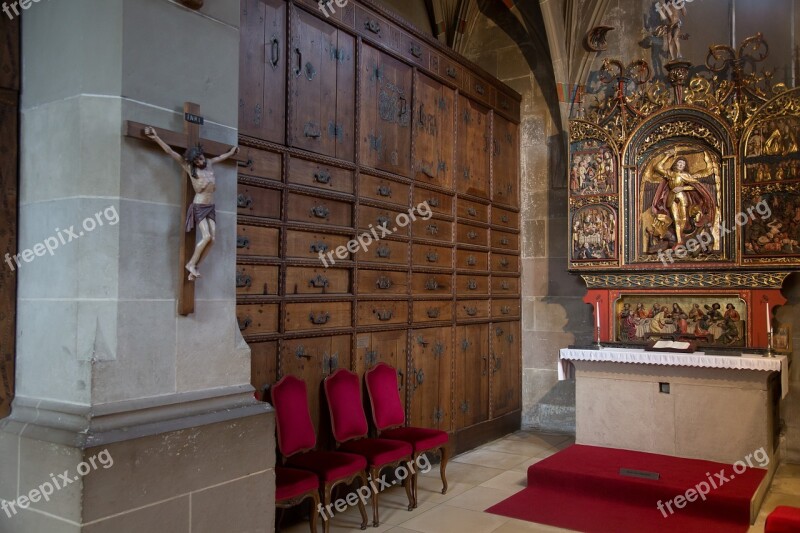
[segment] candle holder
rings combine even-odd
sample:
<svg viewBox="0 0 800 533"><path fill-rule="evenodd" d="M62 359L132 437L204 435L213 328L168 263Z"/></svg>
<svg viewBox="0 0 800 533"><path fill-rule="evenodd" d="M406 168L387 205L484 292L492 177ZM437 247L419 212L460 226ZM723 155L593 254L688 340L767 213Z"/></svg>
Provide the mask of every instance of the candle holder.
<svg viewBox="0 0 800 533"><path fill-rule="evenodd" d="M765 354L765 357L774 358L776 357L776 352L774 351L773 344L773 333L770 329L767 334L768 338L768 343L767 350Z"/></svg>
<svg viewBox="0 0 800 533"><path fill-rule="evenodd" d="M595 346L598 350L602 348L602 346L600 338L600 333L601 329L598 325L596 328L596 341Z"/></svg>

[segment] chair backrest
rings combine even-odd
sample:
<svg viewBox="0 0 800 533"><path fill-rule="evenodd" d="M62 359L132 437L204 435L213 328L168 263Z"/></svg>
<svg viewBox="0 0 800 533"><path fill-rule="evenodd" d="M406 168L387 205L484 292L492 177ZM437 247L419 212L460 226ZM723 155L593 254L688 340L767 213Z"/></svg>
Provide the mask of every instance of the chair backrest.
<svg viewBox="0 0 800 533"><path fill-rule="evenodd" d="M363 408L360 384L358 375L345 369L339 369L324 380L324 387L330 414L332 432L336 441L340 443L366 436L368 432L368 424Z"/></svg>
<svg viewBox="0 0 800 533"><path fill-rule="evenodd" d="M365 381L371 406L373 421L379 431L404 425L405 420L404 407L399 393L396 369L385 363L381 362L365 373Z"/></svg>
<svg viewBox="0 0 800 533"><path fill-rule="evenodd" d="M316 437L308 406L307 392L305 382L295 376L287 375L279 381L272 387L271 394L272 404L275 409L278 440L278 446L282 454L286 457L302 452L314 449L316 445Z"/></svg>

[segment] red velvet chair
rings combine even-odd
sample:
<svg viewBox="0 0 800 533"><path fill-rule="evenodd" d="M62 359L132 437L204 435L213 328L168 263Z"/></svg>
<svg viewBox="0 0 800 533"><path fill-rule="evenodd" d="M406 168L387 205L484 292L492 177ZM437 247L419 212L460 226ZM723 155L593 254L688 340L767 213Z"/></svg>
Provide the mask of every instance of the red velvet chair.
<svg viewBox="0 0 800 533"><path fill-rule="evenodd" d="M438 451L441 457L440 473L443 485L442 494L446 494L448 486L446 478L446 468L449 455L449 437L447 433L439 430L413 427L405 427L405 411L398 390L397 373L394 368L382 362L366 372L365 380L370 401L373 421L380 437L407 442L413 447L413 459L416 465L418 457L424 453ZM417 472L412 473L412 491L415 508L417 505Z"/></svg>
<svg viewBox="0 0 800 533"><path fill-rule="evenodd" d="M410 462L413 451L412 446L405 442L395 440L366 438L368 433L368 425L363 406L360 382L358 375L345 369L339 369L324 380L324 387L331 417L331 424L334 437L339 446L339 450L360 455L366 459L370 478L373 482L373 526L379 526L379 490L375 491L381 470L387 467L398 467L404 463ZM413 510L413 499L410 482L404 483L409 503L408 510Z"/></svg>
<svg viewBox="0 0 800 533"><path fill-rule="evenodd" d="M368 486L365 471L368 462L359 454L313 450L316 446L316 437L312 421L309 413L306 386L304 382L296 377L287 375L272 387L271 400L276 412L276 418L278 447L286 466L312 472L317 476L319 489L321 493L324 509L330 510L333 487L342 484L350 485L358 478L363 486ZM368 520L364 503L360 498L358 504L362 519L361 530L366 529ZM324 520L324 532L329 532L329 520ZM319 512L319 506L314 512Z"/></svg>
<svg viewBox="0 0 800 533"><path fill-rule="evenodd" d="M282 467L276 467L276 508L285 509L298 505L309 498L313 499L310 514L310 527L312 533L317 533L317 517L320 501L319 493L320 485L319 479L315 473L298 469Z"/></svg>

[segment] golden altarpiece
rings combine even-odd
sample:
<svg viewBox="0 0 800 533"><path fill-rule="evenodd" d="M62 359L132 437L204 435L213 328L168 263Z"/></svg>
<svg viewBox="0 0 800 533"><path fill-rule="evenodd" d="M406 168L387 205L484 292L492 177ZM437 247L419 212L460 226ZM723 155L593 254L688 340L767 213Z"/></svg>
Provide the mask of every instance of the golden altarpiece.
<svg viewBox="0 0 800 533"><path fill-rule="evenodd" d="M666 64L667 80L654 82L650 66L642 59L625 66L621 61L605 59L599 78L614 88L611 94L571 122L569 177L569 269L582 274L589 289L585 301L595 306L598 342L646 343L654 338L688 339L703 347L764 348L770 344L773 308L786 302L779 292L787 275L800 264L800 129L800 90L773 83L771 74L754 68L768 56L768 45L760 33L745 40L737 50L724 45L710 46L706 64L712 75L690 77L691 63L678 60Z"/></svg>

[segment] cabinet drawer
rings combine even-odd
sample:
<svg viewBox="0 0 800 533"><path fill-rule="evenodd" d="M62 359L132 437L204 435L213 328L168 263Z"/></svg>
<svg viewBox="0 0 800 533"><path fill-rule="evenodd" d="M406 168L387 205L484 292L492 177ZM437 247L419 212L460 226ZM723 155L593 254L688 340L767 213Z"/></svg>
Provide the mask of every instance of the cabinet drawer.
<svg viewBox="0 0 800 533"><path fill-rule="evenodd" d="M241 155L244 159L244 162L238 162L238 171L240 175L245 175L269 179L277 181L282 181L282 158L280 154L253 148L244 148Z"/></svg>
<svg viewBox="0 0 800 533"><path fill-rule="evenodd" d="M453 197L446 194L429 190L419 187L415 187L413 197L413 205L417 206L421 204L427 204L428 208L434 213L448 216L452 216Z"/></svg>
<svg viewBox="0 0 800 533"><path fill-rule="evenodd" d="M281 219L281 192L278 190L259 187L240 183L238 187L237 205L238 209L237 213L241 215L277 219Z"/></svg>
<svg viewBox="0 0 800 533"><path fill-rule="evenodd" d="M519 294L519 278L505 277L498 277L492 276L492 293L495 295L514 295Z"/></svg>
<svg viewBox="0 0 800 533"><path fill-rule="evenodd" d="M514 98L501 92L497 92L497 107L508 116L514 118L519 119L520 111L520 103Z"/></svg>
<svg viewBox="0 0 800 533"><path fill-rule="evenodd" d="M456 269L464 269L480 271L488 271L488 254L485 252L480 252L465 250L458 250L456 260Z"/></svg>
<svg viewBox="0 0 800 533"><path fill-rule="evenodd" d="M516 299L506 299L502 300L492 300L491 305L492 318L501 318L505 319L510 318L518 318L520 315L520 300Z"/></svg>
<svg viewBox="0 0 800 533"><path fill-rule="evenodd" d="M519 235L517 234L507 233L495 230L493 230L491 236L491 244L492 248L501 249L511 251L519 251Z"/></svg>
<svg viewBox="0 0 800 533"><path fill-rule="evenodd" d="M491 107L495 107L495 96L496 88L477 76L471 73L469 81L468 92L476 99Z"/></svg>
<svg viewBox="0 0 800 533"><path fill-rule="evenodd" d="M452 276L448 274L422 273L414 273L412 276L412 295L430 296L439 295L450 295L452 292Z"/></svg>
<svg viewBox="0 0 800 533"><path fill-rule="evenodd" d="M444 56L441 56L439 62L439 73L441 77L451 83L463 88L466 86L468 76L466 75L463 67L457 63Z"/></svg>
<svg viewBox="0 0 800 533"><path fill-rule="evenodd" d="M279 230L276 228L267 228L255 226L241 225L237 225L237 254L241 256L258 256L277 257L279 254Z"/></svg>
<svg viewBox="0 0 800 533"><path fill-rule="evenodd" d="M515 212L493 207L491 221L492 225L513 229L519 229L519 214Z"/></svg>
<svg viewBox="0 0 800 533"><path fill-rule="evenodd" d="M332 191L352 194L354 190L353 186L354 182L354 173L347 170L298 159L293 158L289 164L289 168L288 179L289 183L308 186L323 191Z"/></svg>
<svg viewBox="0 0 800 533"><path fill-rule="evenodd" d="M254 296L277 295L278 291L279 267L275 266L245 265L237 265L236 277L237 295L250 295Z"/></svg>
<svg viewBox="0 0 800 533"><path fill-rule="evenodd" d="M409 35L403 34L401 47L402 46L401 52L403 56L412 62L425 68L429 68L430 62L430 49L421 42Z"/></svg>
<svg viewBox="0 0 800 533"><path fill-rule="evenodd" d="M294 331L319 330L349 327L351 323L351 302L325 302L323 303L292 303L286 304L285 331L290 332Z"/></svg>
<svg viewBox="0 0 800 533"><path fill-rule="evenodd" d="M424 244L412 244L412 263L414 266L435 268L452 268L452 249L443 247L423 245Z"/></svg>
<svg viewBox="0 0 800 533"><path fill-rule="evenodd" d="M489 209L487 205L460 199L458 201L458 209L457 213L460 220L484 223L488 223L489 217Z"/></svg>
<svg viewBox="0 0 800 533"><path fill-rule="evenodd" d="M352 205L348 203L290 193L288 204L288 220L298 222L329 225L346 226L351 226L352 222Z"/></svg>
<svg viewBox="0 0 800 533"><path fill-rule="evenodd" d="M288 267L286 277L286 295L321 294L346 294L351 292L350 271L346 269L324 268L310 268Z"/></svg>
<svg viewBox="0 0 800 533"><path fill-rule="evenodd" d="M319 260L319 253L326 254L329 252L334 252L339 246L346 246L350 240L350 237L343 235L337 235L291 230L287 230L287 258L315 259ZM338 260L335 255L333 260ZM326 261L331 261L327 257Z"/></svg>
<svg viewBox="0 0 800 533"><path fill-rule="evenodd" d="M413 321L416 323L421 323L433 321L452 321L453 303L450 299L445 301L415 301L413 305Z"/></svg>
<svg viewBox="0 0 800 533"><path fill-rule="evenodd" d="M358 290L359 294L387 295L403 295L407 294L408 282L408 274L405 272L392 272L369 270L359 270L358 275Z"/></svg>
<svg viewBox="0 0 800 533"><path fill-rule="evenodd" d="M489 276L472 276L459 274L457 277L457 294L469 296L480 296L489 294Z"/></svg>
<svg viewBox="0 0 800 533"><path fill-rule="evenodd" d="M452 222L436 219L432 219L425 220L419 217L412 224L412 238L434 240L448 242L452 242Z"/></svg>
<svg viewBox="0 0 800 533"><path fill-rule="evenodd" d="M368 175L361 175L360 180L359 193L359 197L384 202L406 206L408 205L410 194L410 186L402 183L391 180Z"/></svg>
<svg viewBox="0 0 800 533"><path fill-rule="evenodd" d="M395 241L382 240L377 242L373 242L370 246L356 253L360 262L370 262L386 264L406 265L408 260L408 243Z"/></svg>
<svg viewBox="0 0 800 533"><path fill-rule="evenodd" d="M272 334L278 332L278 321L279 313L278 304L254 304L252 305L237 305L236 310L237 319L240 331L244 335Z"/></svg>
<svg viewBox="0 0 800 533"><path fill-rule="evenodd" d="M368 38L382 43L387 46L394 49L398 48L396 29L385 19L372 12L360 7L357 4L355 10L355 17L356 31Z"/></svg>
<svg viewBox="0 0 800 533"><path fill-rule="evenodd" d="M456 311L458 320L489 318L489 300L465 300L456 302Z"/></svg>
<svg viewBox="0 0 800 533"><path fill-rule="evenodd" d="M383 208L361 205L359 208L359 228L365 231L372 227L377 228L381 226L385 226L391 235L407 236L409 231L408 226L404 227L399 227L397 218L401 213L395 210L388 208ZM376 229L376 234L380 237L386 236L383 231ZM406 223L406 219L401 216L401 222ZM407 213L402 213L407 217Z"/></svg>
<svg viewBox="0 0 800 533"><path fill-rule="evenodd" d="M491 262L493 272L498 272L517 273L519 270L519 257L515 256L499 254L494 253Z"/></svg>
<svg viewBox="0 0 800 533"><path fill-rule="evenodd" d="M378 325L401 324L407 323L408 315L408 302L404 300L402 301L377 301L359 302L358 307L357 316L358 326L373 326Z"/></svg>
<svg viewBox="0 0 800 533"><path fill-rule="evenodd" d="M458 236L457 237L459 245L471 245L475 246L488 247L489 236L488 233L488 229L475 226L471 226L466 224L458 224L457 229Z"/></svg>

